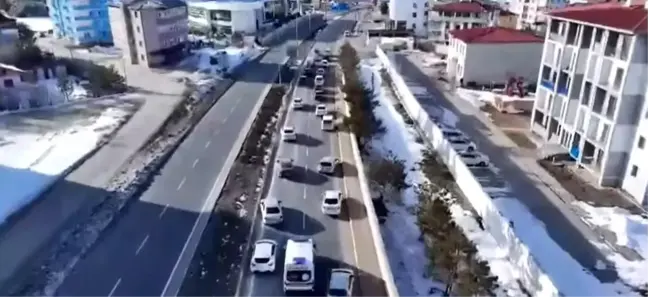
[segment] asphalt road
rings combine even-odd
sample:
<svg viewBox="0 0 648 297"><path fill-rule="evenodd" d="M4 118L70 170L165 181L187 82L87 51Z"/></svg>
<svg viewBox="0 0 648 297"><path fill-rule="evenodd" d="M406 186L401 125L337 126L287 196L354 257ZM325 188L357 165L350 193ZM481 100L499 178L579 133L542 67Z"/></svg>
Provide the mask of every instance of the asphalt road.
<svg viewBox="0 0 648 297"><path fill-rule="evenodd" d="M236 83L220 99L182 143L147 190L143 194L102 237L92 250L76 264L75 268L58 289L57 295L66 296L150 296L162 294L171 275L175 273L176 262L180 259L190 260L191 256L184 248L186 243L200 238L201 230L194 230L197 220L212 209L209 197L220 194L216 181L227 174L226 160L233 149L239 138L245 136L242 130L265 91L275 79L280 69L279 65L288 57L285 45L270 50L261 60L251 62L237 79ZM295 38L294 30L289 30L292 36L285 36L286 41ZM301 40L309 34L304 30L299 30Z"/></svg>
<svg viewBox="0 0 648 297"><path fill-rule="evenodd" d="M310 76L301 80L294 96L303 98L308 107L302 110L290 110L286 120L286 125L294 126L298 135L297 141L293 143L283 142L279 145L277 156L281 158L292 158L296 167L295 178L278 178L278 172L274 172L269 191L267 195L276 197L283 202L284 212L284 222L279 226L265 226L260 223L260 216L257 216L256 229L254 241L263 238L271 238L284 245L289 237L298 236L309 236L314 238L318 248L316 262L316 296L324 296L330 269L338 267L349 267L355 264L353 245L351 243L353 235L349 221L342 218L335 218L322 214L320 208L323 193L327 190L339 190L345 192L343 181L340 176L327 176L317 173L316 166L320 159L326 156L341 156L338 133L321 131L320 118L314 115L314 106L319 103L314 100L314 93L310 85L313 78ZM283 296L282 277L283 254L279 253L277 269L273 274L257 275L246 272L242 280L240 296ZM353 30L355 15L351 14L331 23L316 38L315 48L321 50L337 47L344 30ZM326 76L327 95L334 95L335 77L332 69ZM333 99L329 98L327 104L330 108L337 108Z"/></svg>

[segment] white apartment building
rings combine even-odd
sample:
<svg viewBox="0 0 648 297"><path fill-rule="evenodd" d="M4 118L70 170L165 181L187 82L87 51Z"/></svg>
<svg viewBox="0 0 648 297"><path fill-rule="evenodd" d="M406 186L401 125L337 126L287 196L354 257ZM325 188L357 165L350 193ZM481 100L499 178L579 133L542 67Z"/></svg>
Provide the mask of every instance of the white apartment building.
<svg viewBox="0 0 648 297"><path fill-rule="evenodd" d="M646 102L648 74L648 29L646 4L618 3L603 3L563 8L550 12L536 96L531 122L531 130L548 142L557 143L569 151L573 158L596 177L600 186L620 187L644 205L648 204L648 109Z"/></svg>
<svg viewBox="0 0 648 297"><path fill-rule="evenodd" d="M543 39L537 37L530 33L508 28L493 27L453 30L449 32L450 37L447 60L447 69L448 76L453 78L461 85L475 86L494 84L505 84L512 78L518 79L522 78L523 82L536 82L538 73L538 66L541 60L543 49Z"/></svg>
<svg viewBox="0 0 648 297"><path fill-rule="evenodd" d="M126 60L130 63L150 67L177 62L185 54L188 35L187 6L185 2L180 0L132 0L111 4L108 11L112 30L113 41L116 46L124 51Z"/></svg>
<svg viewBox="0 0 648 297"><path fill-rule="evenodd" d="M426 36L427 34L429 8L429 4L427 0L389 0L389 19L390 23L389 28L399 30L413 30L416 36Z"/></svg>
<svg viewBox="0 0 648 297"><path fill-rule="evenodd" d="M546 24L546 12L551 10L565 7L569 4L569 0L512 0L509 6L509 10L518 16L517 20L518 22L517 29L539 29Z"/></svg>
<svg viewBox="0 0 648 297"><path fill-rule="evenodd" d="M499 7L478 1L469 0L467 1L455 1L447 3L441 3L433 6L432 11L429 15L428 24L429 38L437 42L449 42L449 37L448 32L451 30L457 30L493 26L497 25L497 20L499 16Z"/></svg>
<svg viewBox="0 0 648 297"><path fill-rule="evenodd" d="M231 0L229 1L218 1L188 2L189 10L189 20L190 24L193 28L200 29L212 34L230 35L234 32L239 32L253 34L265 24L272 21L277 17L277 13L283 14L285 10L285 5L284 1L276 0L255 0L251 1L243 0Z"/></svg>

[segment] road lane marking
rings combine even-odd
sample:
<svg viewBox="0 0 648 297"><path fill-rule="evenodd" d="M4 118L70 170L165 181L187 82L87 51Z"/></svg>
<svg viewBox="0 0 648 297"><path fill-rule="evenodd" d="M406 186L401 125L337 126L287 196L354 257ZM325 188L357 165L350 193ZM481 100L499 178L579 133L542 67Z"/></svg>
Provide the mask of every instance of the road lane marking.
<svg viewBox="0 0 648 297"><path fill-rule="evenodd" d="M149 236L148 234L147 234L138 247L135 253L135 255L138 255L145 245L148 240Z"/></svg>
<svg viewBox="0 0 648 297"><path fill-rule="evenodd" d="M212 141L207 141L205 144L205 148L208 148L210 146L211 142Z"/></svg>
<svg viewBox="0 0 648 297"><path fill-rule="evenodd" d="M199 161L198 157L197 159L195 159L192 165L192 169L193 167L194 169Z"/></svg>
<svg viewBox="0 0 648 297"><path fill-rule="evenodd" d="M234 110L236 107L236 105L233 105L235 106L231 106L233 107L231 108L229 113L232 114Z"/></svg>
<svg viewBox="0 0 648 297"><path fill-rule="evenodd" d="M160 218L164 215L167 210L169 206L169 204L166 204L162 210L159 215L159 219Z"/></svg>
<svg viewBox="0 0 648 297"><path fill-rule="evenodd" d="M184 184L186 180L186 177L183 177L183 178L177 187L177 190L180 190Z"/></svg>
<svg viewBox="0 0 648 297"><path fill-rule="evenodd" d="M304 187L303 194L303 198L306 199L308 198L306 198L307 194L307 189L308 188Z"/></svg>
<svg viewBox="0 0 648 297"><path fill-rule="evenodd" d="M354 258L356 266L356 268L359 264L359 259L358 255L357 246L354 230L353 221L352 217L349 213L349 225L351 233ZM349 199L348 194L349 194L347 182L347 177L346 179L343 175L342 180L344 190L347 196L346 198ZM343 147L341 137L340 138L338 134L338 142L340 153L340 159L343 160ZM362 168L357 168L357 166L356 165L356 170L365 170ZM349 211L349 209L347 206L347 211ZM350 134L349 137L351 137Z"/></svg>
<svg viewBox="0 0 648 297"><path fill-rule="evenodd" d="M305 150L305 155L308 156L309 156L309 150L307 147Z"/></svg>
<svg viewBox="0 0 648 297"><path fill-rule="evenodd" d="M108 297L109 297L113 296L116 290L120 284L121 282L121 278L119 278L114 285L111 290L109 294L108 293Z"/></svg>

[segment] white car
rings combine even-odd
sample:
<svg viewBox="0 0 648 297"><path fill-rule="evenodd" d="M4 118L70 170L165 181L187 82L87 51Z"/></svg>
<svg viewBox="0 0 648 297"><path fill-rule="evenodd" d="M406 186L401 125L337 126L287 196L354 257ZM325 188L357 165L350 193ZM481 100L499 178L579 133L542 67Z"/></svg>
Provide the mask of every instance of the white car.
<svg viewBox="0 0 648 297"><path fill-rule="evenodd" d="M469 167L486 167L489 165L489 161L488 157L480 153L474 152L461 152L463 153L459 153L459 155L464 163Z"/></svg>
<svg viewBox="0 0 648 297"><path fill-rule="evenodd" d="M355 277L352 270L348 269L336 268L338 269L332 269L327 290L327 297L343 297L352 296Z"/></svg>
<svg viewBox="0 0 648 297"><path fill-rule="evenodd" d="M318 104L316 107L315 112L316 116L323 116L327 114L328 113L327 106L324 104Z"/></svg>
<svg viewBox="0 0 648 297"><path fill-rule="evenodd" d="M322 201L321 209L323 214L334 216L338 216L341 214L343 201L345 198L340 191L332 190L327 190L324 194Z"/></svg>
<svg viewBox="0 0 648 297"><path fill-rule="evenodd" d="M324 76L324 75L326 72L327 71L323 68L318 68L316 71L316 75L319 75Z"/></svg>
<svg viewBox="0 0 648 297"><path fill-rule="evenodd" d="M318 168L318 172L326 174L334 174L337 168L340 163L340 160L336 158L329 156L325 156L327 157L322 158L319 163L317 167Z"/></svg>
<svg viewBox="0 0 648 297"><path fill-rule="evenodd" d="M345 30L344 32L344 36L347 37L351 37L352 35L350 31L349 30Z"/></svg>
<svg viewBox="0 0 648 297"><path fill-rule="evenodd" d="M334 116L330 114L327 114L322 117L321 128L324 131L335 131L335 129L336 129Z"/></svg>
<svg viewBox="0 0 648 297"><path fill-rule="evenodd" d="M447 140L456 139L461 139L465 138L464 134L459 130L452 128L446 127L442 127L441 130L444 138L449 139Z"/></svg>
<svg viewBox="0 0 648 297"><path fill-rule="evenodd" d="M295 97L293 100L293 109L299 109L303 108L303 99L300 97Z"/></svg>
<svg viewBox="0 0 648 297"><path fill-rule="evenodd" d="M250 263L250 272L275 272L275 266L277 250L277 245L276 241L268 239L262 239L255 242L251 260Z"/></svg>
<svg viewBox="0 0 648 297"><path fill-rule="evenodd" d="M288 142L292 142L297 140L297 135L293 126L285 126L282 130L282 137L283 141Z"/></svg>
<svg viewBox="0 0 648 297"><path fill-rule="evenodd" d="M454 138L448 139L448 141L455 151L460 152L472 152L476 150L476 146L473 142L468 139L464 137L456 137Z"/></svg>
<svg viewBox="0 0 648 297"><path fill-rule="evenodd" d="M324 77L321 75L316 75L314 79L314 85L316 86L320 86L324 84Z"/></svg>
<svg viewBox="0 0 648 297"><path fill-rule="evenodd" d="M279 224L283 222L283 215L282 206L282 202L273 197L269 197L264 199L259 203L262 216L262 220L264 224L268 225Z"/></svg>

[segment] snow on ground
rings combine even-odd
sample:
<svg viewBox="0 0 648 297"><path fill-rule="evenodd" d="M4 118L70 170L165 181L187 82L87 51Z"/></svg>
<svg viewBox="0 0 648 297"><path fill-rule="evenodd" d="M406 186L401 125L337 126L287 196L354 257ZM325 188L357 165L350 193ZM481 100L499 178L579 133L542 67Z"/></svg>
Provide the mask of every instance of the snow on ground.
<svg viewBox="0 0 648 297"><path fill-rule="evenodd" d="M46 33L54 29L54 25L50 18L46 17L29 17L27 18L18 18L15 20L19 23L25 24L28 28L34 32L39 33Z"/></svg>
<svg viewBox="0 0 648 297"><path fill-rule="evenodd" d="M477 107L481 107L486 104L493 104L496 97L504 101L531 101L535 100L534 94L530 94L522 98L515 96L510 96L503 94L504 90L502 89L495 89L492 91L486 91L474 90L463 88L457 88L457 95L461 98L467 101L473 105Z"/></svg>
<svg viewBox="0 0 648 297"><path fill-rule="evenodd" d="M0 225L4 222L10 215L37 198L42 190L56 180L56 178L76 162L94 149L104 136L113 132L127 118L128 112L119 108L108 108L101 113L84 119L66 127L44 131L26 131L6 122L4 118L0 116L0 187L3 191L0 201Z"/></svg>
<svg viewBox="0 0 648 297"><path fill-rule="evenodd" d="M382 231L389 259L400 296L429 296L432 291L439 291L443 286L427 277L427 258L424 245L419 239L420 232L416 222L415 209L418 203L418 198L414 186L403 192L400 204L394 203L388 203L389 215L382 227ZM390 152L405 161L407 168L415 168L422 157L421 151L425 146L416 142L417 133L415 129L408 127L393 105L394 99L387 97L391 94L385 85L376 91L380 104L375 110L376 116L381 119L386 128L386 132L381 139L372 142L372 147L376 152L384 154ZM479 256L490 264L493 274L498 276L500 284L508 296L524 296L517 282L517 275L521 273L518 267L509 262L505 250L499 248L494 238L479 228L475 219L466 211L456 204L450 207L454 218L461 227L468 238L476 244ZM381 86L382 81L378 71L380 67L374 64L370 66L365 64L362 68L361 75L367 85L371 85L372 71L375 86ZM420 184L426 179L419 170L408 171L407 182L412 185Z"/></svg>
<svg viewBox="0 0 648 297"><path fill-rule="evenodd" d="M234 47L228 47L222 49L204 48L196 51L195 54L199 56L198 64L197 67L199 72L214 75L220 75L225 72L230 72L234 68L253 56L258 52L254 49L249 47L240 48Z"/></svg>
<svg viewBox="0 0 648 297"><path fill-rule="evenodd" d="M581 201L578 201L573 204L588 214L583 218L588 224L600 227L615 234L616 240L616 245L623 246L633 250L644 259L637 261L631 261L616 253L608 254L608 260L615 264L617 270L621 278L630 285L637 287L648 287L648 218L638 215L634 215L623 209L616 207L595 207Z"/></svg>

